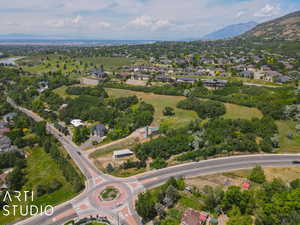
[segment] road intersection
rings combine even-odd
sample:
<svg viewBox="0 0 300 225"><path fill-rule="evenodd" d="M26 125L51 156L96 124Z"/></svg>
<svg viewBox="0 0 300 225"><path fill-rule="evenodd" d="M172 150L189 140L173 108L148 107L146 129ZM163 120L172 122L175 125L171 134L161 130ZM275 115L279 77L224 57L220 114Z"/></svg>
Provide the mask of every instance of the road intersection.
<svg viewBox="0 0 300 225"><path fill-rule="evenodd" d="M52 216L42 215L24 220L17 223L19 225L61 225L73 219L83 218L93 216L105 216L110 220L112 224L120 224L137 225L142 223L134 208L134 203L138 194L148 189L158 186L162 184L171 177L193 177L237 170L253 168L258 164L264 167L273 167L296 166L295 161L300 161L300 155L296 154L263 154L243 156L234 156L189 163L148 172L128 178L118 178L105 174L97 169L87 158L86 154L81 154L80 148L56 129L52 124L47 123L47 130L58 139L86 178L85 190L80 195L73 199L56 207ZM120 196L116 199L112 201L103 201L99 199L100 193L107 187L113 186L120 192ZM42 121L43 119L33 112L18 106L8 97L8 102L16 108L32 118L36 121Z"/></svg>

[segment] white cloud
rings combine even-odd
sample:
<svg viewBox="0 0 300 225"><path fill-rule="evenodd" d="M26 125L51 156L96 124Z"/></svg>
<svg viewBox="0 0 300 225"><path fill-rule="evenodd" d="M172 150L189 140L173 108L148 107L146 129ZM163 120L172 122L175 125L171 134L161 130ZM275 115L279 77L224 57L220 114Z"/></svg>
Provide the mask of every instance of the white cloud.
<svg viewBox="0 0 300 225"><path fill-rule="evenodd" d="M12 0L3 5L0 10L0 33L22 32L27 33L63 34L99 36L107 38L126 38L131 39L138 38L149 39L154 38L161 39L168 38L195 37L200 37L205 34L228 25L243 22L247 22L253 20L257 22L263 22L297 9L285 0L257 0L237 1L229 4L225 1L211 0L189 0L187 1L177 0L67 0ZM11 21L19 25L18 27L6 22ZM300 2L296 3L300 9ZM285 7L281 10L280 4Z"/></svg>
<svg viewBox="0 0 300 225"><path fill-rule="evenodd" d="M146 27L150 26L152 24L151 19L151 17L147 16L141 16L137 18L136 18L133 20L129 22L129 25L143 26Z"/></svg>
<svg viewBox="0 0 300 225"><path fill-rule="evenodd" d="M108 28L112 25L111 24L107 22L103 21L99 21L101 22L97 22L96 25L97 27Z"/></svg>
<svg viewBox="0 0 300 225"><path fill-rule="evenodd" d="M164 19L160 19L148 16L142 16L135 18L135 19L128 22L127 26L131 27L140 28L145 28L153 30L151 31L157 30L163 28L167 28L172 26L172 25L168 20Z"/></svg>
<svg viewBox="0 0 300 225"><path fill-rule="evenodd" d="M239 18L245 14L245 11L240 11L236 14L236 18Z"/></svg>
<svg viewBox="0 0 300 225"><path fill-rule="evenodd" d="M54 20L50 20L45 23L50 27L55 28L61 28L65 26L65 20L63 19L58 19Z"/></svg>
<svg viewBox="0 0 300 225"><path fill-rule="evenodd" d="M82 17L79 15L77 16L71 20L71 23L76 25L80 23L82 21Z"/></svg>
<svg viewBox="0 0 300 225"><path fill-rule="evenodd" d="M272 5L270 4L265 4L265 6L260 10L254 14L254 16L259 17L270 17L278 15L280 13L281 9L279 4Z"/></svg>

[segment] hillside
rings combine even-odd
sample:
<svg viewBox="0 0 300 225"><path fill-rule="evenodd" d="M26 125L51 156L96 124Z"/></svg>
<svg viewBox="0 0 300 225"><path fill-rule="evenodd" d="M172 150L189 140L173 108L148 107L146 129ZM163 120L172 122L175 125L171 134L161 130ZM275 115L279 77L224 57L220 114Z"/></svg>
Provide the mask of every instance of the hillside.
<svg viewBox="0 0 300 225"><path fill-rule="evenodd" d="M300 41L300 11L295 12L274 20L264 23L261 24L257 26L253 29L243 35L245 37L257 37L265 39L280 40L285 40Z"/></svg>
<svg viewBox="0 0 300 225"><path fill-rule="evenodd" d="M252 21L252 22L230 25L224 28L211 33L201 38L203 40L215 40L228 38L232 38L240 35L250 30L256 26L257 24L257 23Z"/></svg>

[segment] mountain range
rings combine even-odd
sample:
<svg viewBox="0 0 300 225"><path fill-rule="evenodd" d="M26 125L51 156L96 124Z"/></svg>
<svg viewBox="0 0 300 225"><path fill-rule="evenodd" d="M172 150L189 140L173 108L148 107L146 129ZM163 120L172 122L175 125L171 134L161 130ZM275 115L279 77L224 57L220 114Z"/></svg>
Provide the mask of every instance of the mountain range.
<svg viewBox="0 0 300 225"><path fill-rule="evenodd" d="M266 22L258 25L253 29L245 33L242 37L249 38L260 38L268 40L285 40L300 41L300 11L295 12L276 19L271 21Z"/></svg>
<svg viewBox="0 0 300 225"><path fill-rule="evenodd" d="M220 39L231 38L241 35L246 32L254 28L254 27L259 24L253 21L249 21L251 22L235 24L227 26L226 27L219 30L213 32L202 37L201 40L216 40Z"/></svg>

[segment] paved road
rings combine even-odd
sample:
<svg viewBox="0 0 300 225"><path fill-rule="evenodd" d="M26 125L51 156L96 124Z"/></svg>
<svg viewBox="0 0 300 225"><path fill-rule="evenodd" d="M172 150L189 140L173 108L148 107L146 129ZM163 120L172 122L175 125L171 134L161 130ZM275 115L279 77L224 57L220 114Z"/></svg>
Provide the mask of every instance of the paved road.
<svg viewBox="0 0 300 225"><path fill-rule="evenodd" d="M195 177L203 175L225 172L236 170L252 168L259 164L264 167L298 166L300 164L294 164L293 161L300 161L300 155L295 154L283 155L276 154L264 155L259 155L237 156L214 159L198 162L185 164L140 174L130 178L116 178L105 174L100 171L92 164L75 144L52 126L54 125L47 123L47 130L57 138L69 154L80 169L86 178L86 188L80 195L70 201L56 207L54 214L50 218L44 215L35 217L22 221L16 224L23 225L58 225L63 224L71 219L75 219L98 215L101 216L107 216L112 223L117 224L119 220L123 224L133 225L140 224L140 220L134 209L134 201L138 193L157 186L163 183L171 177ZM119 198L110 202L104 202L99 199L99 194L107 187L112 186L119 190L120 194ZM8 102L37 121L44 120L36 114L26 109L17 106L8 98Z"/></svg>

